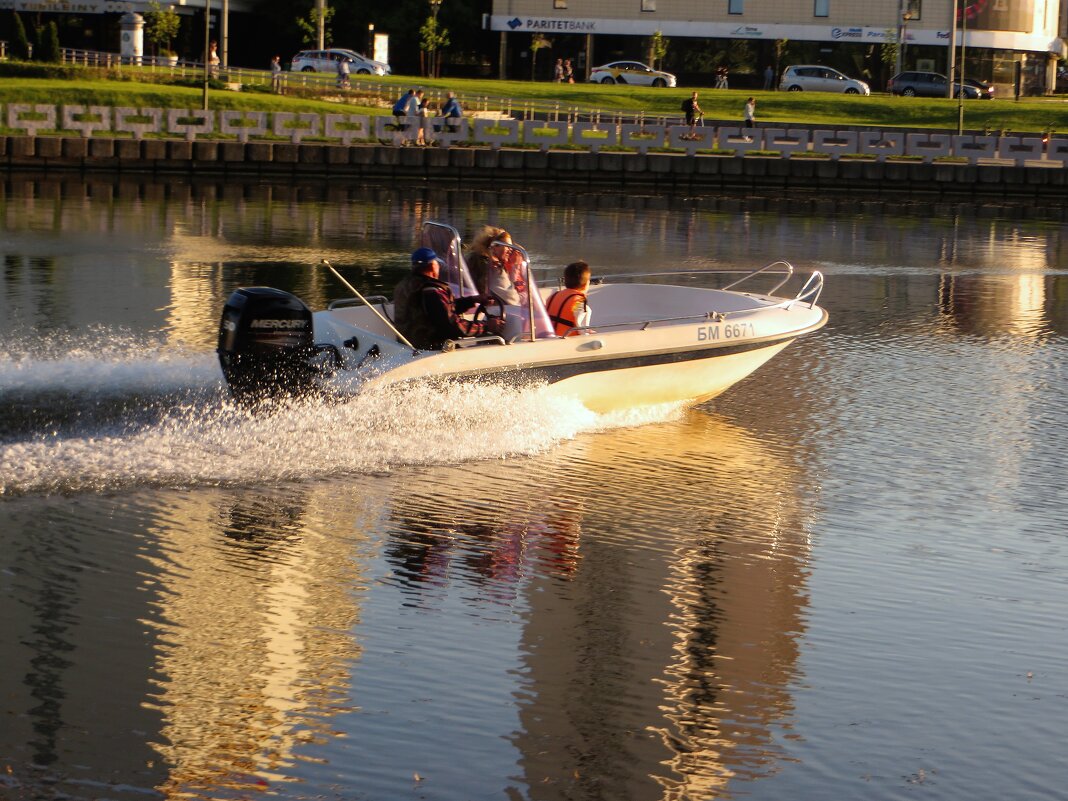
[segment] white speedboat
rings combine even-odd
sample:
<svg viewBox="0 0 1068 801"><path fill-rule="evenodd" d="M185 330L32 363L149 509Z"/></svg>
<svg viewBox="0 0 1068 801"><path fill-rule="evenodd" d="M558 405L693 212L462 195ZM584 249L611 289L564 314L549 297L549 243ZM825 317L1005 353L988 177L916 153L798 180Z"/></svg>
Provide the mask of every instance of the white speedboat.
<svg viewBox="0 0 1068 801"><path fill-rule="evenodd" d="M794 295L776 295L793 278L793 267L782 260L753 271L720 289L658 283L636 283L634 278L663 279L664 273L597 278L588 293L592 324L557 337L543 306L551 290L538 288L523 248L514 247L525 281L518 305L501 305L499 311L505 318L503 335L449 340L441 350L419 350L410 345L392 323L392 303L384 297L365 298L334 271L356 297L332 302L327 309L312 313L302 301L285 291L263 287L237 289L226 303L220 325L218 355L226 381L237 399L256 400L315 391L352 391L380 384L432 380L500 380L547 384L551 392L572 396L595 412L674 402L696 403L713 398L753 372L799 336L816 331L827 322L827 312L816 305L823 287L823 275L813 271ZM441 273L457 297L476 293L463 259L459 234L451 226L428 222L422 229L422 243L434 249L446 264ZM763 292L755 291L762 279L775 285Z"/></svg>

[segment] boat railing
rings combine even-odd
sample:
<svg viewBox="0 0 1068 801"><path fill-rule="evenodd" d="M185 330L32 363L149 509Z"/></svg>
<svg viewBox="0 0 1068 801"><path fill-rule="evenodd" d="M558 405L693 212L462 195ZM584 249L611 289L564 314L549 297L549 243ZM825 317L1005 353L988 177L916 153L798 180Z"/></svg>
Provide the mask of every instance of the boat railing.
<svg viewBox="0 0 1068 801"><path fill-rule="evenodd" d="M344 298L331 301L328 305L328 310L333 310L355 306L365 305L360 298ZM392 301L384 295L375 295L371 296L365 296L368 305L376 304L381 306L383 314L386 312L386 305Z"/></svg>
<svg viewBox="0 0 1068 801"><path fill-rule="evenodd" d="M771 296L789 281L794 272L794 266L788 262L781 260L777 260L755 270L749 272L737 280L721 288L726 291L732 290L755 276L766 273L773 274L777 274L781 273L785 276L770 290L766 294ZM779 267L783 268L779 270L773 269Z"/></svg>
<svg viewBox="0 0 1068 801"><path fill-rule="evenodd" d="M475 337L466 337L462 339L451 339L444 342L441 348L443 352L450 352L457 349L463 349L489 343L503 345L509 344L500 335L486 335Z"/></svg>
<svg viewBox="0 0 1068 801"><path fill-rule="evenodd" d="M793 275L794 269L793 265L783 260L778 260L753 270L694 269L686 270L656 271L640 273L625 273L611 274L595 277L590 283L601 284L615 280L637 278L657 277L681 275L728 275L741 274L741 277L722 288L724 290L732 290L755 276L762 274L783 275L782 279L764 294L772 295L788 282Z"/></svg>
<svg viewBox="0 0 1068 801"><path fill-rule="evenodd" d="M820 271L813 271L808 278L793 300L788 302L784 308L788 308L794 303L807 301L810 308L814 307L818 301L823 289L824 283L824 277Z"/></svg>
<svg viewBox="0 0 1068 801"><path fill-rule="evenodd" d="M783 260L777 260L754 270L747 271L735 270L715 270L709 269L662 271L641 273L629 273L613 274L595 277L590 283L603 284L614 279L653 277L676 275L724 275L742 273L741 277L721 288L722 291L732 291L755 276L763 274L783 275L782 279L769 290L763 294L768 297L775 297L775 293L788 283L795 271L793 265ZM788 308L795 303L808 301L810 307L814 306L822 292L824 280L822 273L814 270L808 277L801 289L793 298L785 299L780 306Z"/></svg>

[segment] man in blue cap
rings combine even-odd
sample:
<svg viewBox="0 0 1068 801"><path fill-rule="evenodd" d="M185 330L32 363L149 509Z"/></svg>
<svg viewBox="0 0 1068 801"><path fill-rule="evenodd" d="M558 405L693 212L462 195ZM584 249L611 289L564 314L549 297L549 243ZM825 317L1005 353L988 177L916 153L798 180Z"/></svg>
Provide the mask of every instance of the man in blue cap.
<svg viewBox="0 0 1068 801"><path fill-rule="evenodd" d="M499 333L501 324L497 317L475 322L464 320L459 315L476 305L482 298L478 296L455 299L448 283L439 279L441 264L438 255L430 248L422 247L411 253L412 272L394 289L394 318L397 328L418 349L439 349L446 340Z"/></svg>

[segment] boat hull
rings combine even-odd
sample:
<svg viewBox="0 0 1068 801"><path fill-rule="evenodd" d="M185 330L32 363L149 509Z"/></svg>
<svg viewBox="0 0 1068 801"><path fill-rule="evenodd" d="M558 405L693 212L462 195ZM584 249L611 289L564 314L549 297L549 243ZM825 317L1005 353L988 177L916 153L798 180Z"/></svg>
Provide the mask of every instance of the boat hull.
<svg viewBox="0 0 1068 801"><path fill-rule="evenodd" d="M785 348L793 339L787 339L775 343L723 352L717 351L701 353L700 357L681 361L640 364L630 367L618 366L608 370L578 374L552 383L549 390L553 395L576 398L593 412L606 413L636 407L675 403L697 404L714 398L751 374Z"/></svg>

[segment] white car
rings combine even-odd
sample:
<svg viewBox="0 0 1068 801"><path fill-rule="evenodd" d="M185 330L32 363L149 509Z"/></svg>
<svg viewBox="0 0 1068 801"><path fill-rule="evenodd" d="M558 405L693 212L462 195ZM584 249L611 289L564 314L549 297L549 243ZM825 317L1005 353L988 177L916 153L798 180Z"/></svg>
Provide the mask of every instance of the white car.
<svg viewBox="0 0 1068 801"><path fill-rule="evenodd" d="M356 74L364 74L387 75L391 74L390 65L375 61L363 55L349 49L333 48L335 49L301 51L292 59L291 72L315 72L336 73L339 61L344 58L350 62L350 72Z"/></svg>
<svg viewBox="0 0 1068 801"><path fill-rule="evenodd" d="M660 87L676 87L676 81L675 74L654 70L643 63L631 61L618 61L593 68L590 77L591 83L642 85Z"/></svg>
<svg viewBox="0 0 1068 801"><path fill-rule="evenodd" d="M870 95L870 86L862 81L850 78L844 74L832 68L815 65L789 66L784 72L780 84L780 91L818 91L851 94Z"/></svg>

